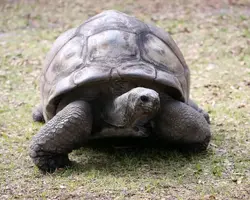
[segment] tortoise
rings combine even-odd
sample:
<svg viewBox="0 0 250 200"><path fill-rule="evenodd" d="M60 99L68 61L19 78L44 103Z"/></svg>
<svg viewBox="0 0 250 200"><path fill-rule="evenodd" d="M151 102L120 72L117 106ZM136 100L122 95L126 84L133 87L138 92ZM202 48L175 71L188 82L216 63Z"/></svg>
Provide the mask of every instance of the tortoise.
<svg viewBox="0 0 250 200"><path fill-rule="evenodd" d="M189 98L190 88L190 72L181 52L170 35L161 28L146 23L130 15L114 10L106 10L90 18L78 27L70 29L58 37L54 43L46 58L40 81L41 95L41 103L33 111L33 121L44 122L44 125L32 139L29 154L35 164L41 171L52 172L59 168L65 167L71 163L67 155L73 150L83 146L93 139L110 138L155 138L167 145L174 144L201 151L206 150L211 138L209 114Z"/></svg>

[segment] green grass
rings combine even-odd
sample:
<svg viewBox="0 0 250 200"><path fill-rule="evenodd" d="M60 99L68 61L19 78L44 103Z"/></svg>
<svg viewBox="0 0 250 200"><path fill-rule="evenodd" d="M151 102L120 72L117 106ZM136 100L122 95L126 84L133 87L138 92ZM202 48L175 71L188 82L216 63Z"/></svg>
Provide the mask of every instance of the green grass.
<svg viewBox="0 0 250 200"><path fill-rule="evenodd" d="M49 1L45 0L35 1L7 1L0 1L0 157L0 199L162 199L250 199L250 66L250 40L249 35L250 13L250 4L244 0L230 6L226 1L212 5L197 0L189 1L160 1L156 3L152 1L102 1L98 2L78 0L74 1ZM212 121L211 128L213 137L207 152L197 155L186 155L173 151L166 151L151 149L133 152L123 151L106 152L83 148L70 154L70 158L75 161L73 167L59 170L52 174L42 175L33 164L28 155L29 144L31 137L40 129L41 125L31 121L31 112L34 106L39 103L39 77L45 55L58 35L64 31L79 24L89 17L102 11L104 9L117 9L136 16L145 21L156 24L170 32L183 53L186 60L191 70L191 96L210 114Z"/></svg>

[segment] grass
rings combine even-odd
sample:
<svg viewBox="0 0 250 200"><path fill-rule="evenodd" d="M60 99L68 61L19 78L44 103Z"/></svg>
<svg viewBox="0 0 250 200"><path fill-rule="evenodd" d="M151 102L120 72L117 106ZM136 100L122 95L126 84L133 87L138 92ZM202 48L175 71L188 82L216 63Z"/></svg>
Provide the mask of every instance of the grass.
<svg viewBox="0 0 250 200"><path fill-rule="evenodd" d="M79 0L74 1L51 1L43 0L9 1L0 1L0 147L0 199L250 199L250 80L250 39L249 35L250 11L250 6L247 0L242 0L230 4L226 1L214 1L207 3L200 1L155 1L100 1L96 2ZM42 175L34 166L28 155L29 141L42 125L31 121L31 110L39 101L39 76L45 55L58 35L64 31L79 24L89 17L105 9L117 9L136 16L144 21L157 24L170 32L183 53L186 60L191 70L191 96L204 108L209 112L212 120L211 126L213 137L207 152L199 155L186 155L173 151L164 151L152 149L134 152L122 151L109 152L83 148L70 154L70 158L75 161L74 166L67 169L59 170L53 174Z"/></svg>

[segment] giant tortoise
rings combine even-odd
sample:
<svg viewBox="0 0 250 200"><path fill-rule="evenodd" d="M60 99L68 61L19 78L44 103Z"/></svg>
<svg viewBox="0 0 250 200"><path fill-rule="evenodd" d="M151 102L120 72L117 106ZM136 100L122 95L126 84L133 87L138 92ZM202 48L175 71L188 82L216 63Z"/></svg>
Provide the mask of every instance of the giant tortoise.
<svg viewBox="0 0 250 200"><path fill-rule="evenodd" d="M153 25L147 24L135 18L124 13L112 10L108 10L92 17L78 27L70 29L57 38L46 58L41 78L41 102L33 112L33 120L46 123L33 138L30 147L30 157L40 170L51 172L58 168L67 166L70 162L68 155L71 151L85 145L92 139L117 137L122 138L157 138L166 145L174 144L201 151L206 150L211 138L209 116L205 111L200 108L189 98L190 84L190 72L182 54L172 38L167 32Z"/></svg>

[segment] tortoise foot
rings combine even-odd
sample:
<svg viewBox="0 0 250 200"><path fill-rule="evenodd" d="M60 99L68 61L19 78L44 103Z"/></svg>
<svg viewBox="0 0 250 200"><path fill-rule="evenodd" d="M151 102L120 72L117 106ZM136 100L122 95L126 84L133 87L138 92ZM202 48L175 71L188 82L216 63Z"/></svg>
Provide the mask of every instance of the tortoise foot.
<svg viewBox="0 0 250 200"><path fill-rule="evenodd" d="M71 161L69 160L68 155L61 155L47 156L48 155L44 156L32 158L34 163L36 164L40 171L44 172L53 173L56 169L61 168L63 168L71 165Z"/></svg>

